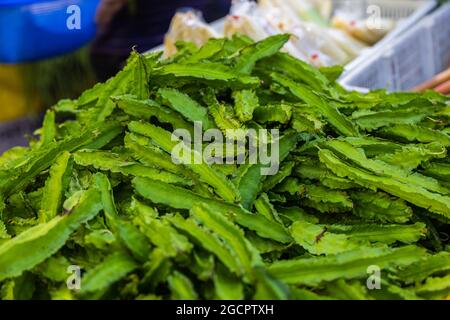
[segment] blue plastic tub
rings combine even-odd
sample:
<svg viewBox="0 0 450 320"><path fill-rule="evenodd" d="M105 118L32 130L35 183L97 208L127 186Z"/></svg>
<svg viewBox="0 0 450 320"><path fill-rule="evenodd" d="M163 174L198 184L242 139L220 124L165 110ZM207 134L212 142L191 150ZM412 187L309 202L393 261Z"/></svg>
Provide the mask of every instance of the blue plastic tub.
<svg viewBox="0 0 450 320"><path fill-rule="evenodd" d="M95 16L96 10L100 0L0 0L0 63L16 63L39 60L49 58L76 50L86 44L93 39L96 33Z"/></svg>

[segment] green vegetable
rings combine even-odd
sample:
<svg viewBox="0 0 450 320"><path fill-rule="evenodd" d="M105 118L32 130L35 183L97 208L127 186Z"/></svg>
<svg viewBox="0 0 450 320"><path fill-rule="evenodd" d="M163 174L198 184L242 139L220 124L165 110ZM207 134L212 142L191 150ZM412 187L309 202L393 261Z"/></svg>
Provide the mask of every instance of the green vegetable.
<svg viewBox="0 0 450 320"><path fill-rule="evenodd" d="M250 45L242 50L236 60L235 70L241 73L249 74L252 70L254 66L257 61L262 59L273 55L279 51L285 44L289 39L289 35L277 35L268 38L260 42Z"/></svg>
<svg viewBox="0 0 450 320"><path fill-rule="evenodd" d="M59 213L65 191L69 183L72 169L72 163L71 154L67 152L63 152L56 160L50 169L50 176L44 188L41 207L39 214L39 220L44 223L47 222L53 218Z"/></svg>
<svg viewBox="0 0 450 320"><path fill-rule="evenodd" d="M23 272L32 268L57 252L66 242L70 236L82 223L86 222L95 217L102 208L100 194L95 190L88 190L81 197L78 204L70 214L56 217L46 223L42 223L25 231L19 235L3 243L0 247L0 280L2 280L21 275Z"/></svg>
<svg viewBox="0 0 450 320"><path fill-rule="evenodd" d="M93 292L104 289L113 283L119 280L135 269L137 265L131 258L121 252L117 252L108 257L100 264L88 272L81 280L81 292L84 293Z"/></svg>
<svg viewBox="0 0 450 320"><path fill-rule="evenodd" d="M96 85L76 99L60 101L46 113L42 126L30 140L29 146L13 148L0 156L0 299L306 299L446 299L450 293L449 227L450 221L449 98L435 93L390 93L380 90L367 93L347 92L335 82L343 70L340 66L318 69L281 51L290 35L276 35L256 43L243 36L210 40L202 48L186 42L177 43L178 53L169 59L162 59L160 53L142 54L133 51L124 69L108 81ZM381 274L381 291L367 288L378 269Z"/></svg>
<svg viewBox="0 0 450 320"><path fill-rule="evenodd" d="M172 293L172 298L178 300L194 300L198 298L198 296L194 288L192 283L189 278L179 272L175 271L172 275L168 277L168 285Z"/></svg>
<svg viewBox="0 0 450 320"><path fill-rule="evenodd" d="M211 121L208 116L207 109L203 107L196 102L187 95L174 89L164 88L166 89L160 89L158 92L162 99L167 100L169 104L174 110L178 112L182 115L187 119L193 122L201 122L203 126L207 129L213 128L213 125Z"/></svg>
<svg viewBox="0 0 450 320"><path fill-rule="evenodd" d="M425 255L425 250L412 246L395 249L385 248L358 249L342 253L339 255L333 255L326 257L319 257L307 258L289 261L279 261L274 263L270 266L269 271L272 275L285 282L291 284L302 284L310 286L314 286L327 281L332 281L338 279L358 279L367 276L367 268L371 265L376 265L381 268L392 266L400 266L410 264Z"/></svg>

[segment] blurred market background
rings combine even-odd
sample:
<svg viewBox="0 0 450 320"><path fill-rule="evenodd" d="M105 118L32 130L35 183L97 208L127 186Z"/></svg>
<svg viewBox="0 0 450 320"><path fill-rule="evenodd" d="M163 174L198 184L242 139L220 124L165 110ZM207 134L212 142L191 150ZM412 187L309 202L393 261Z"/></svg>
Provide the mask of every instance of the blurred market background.
<svg viewBox="0 0 450 320"><path fill-rule="evenodd" d="M41 122L44 110L64 98L75 98L98 81L105 81L119 71L132 49L145 52L160 46L169 55L176 51L175 41L193 41L200 46L207 38L232 34L237 32L246 34L255 40L275 32L294 32L296 36L285 50L320 67L328 67L335 64L344 65L355 71L354 75L348 74L349 84L364 87L393 85L394 80L382 78L390 72L376 66L377 74L370 74L363 67L369 68L365 51L373 60L372 66L383 60L381 56L376 59L384 44L394 43L426 16L437 10L444 1L422 0L386 0L382 1L352 0L339 1L323 0L260 0L258 6L247 1L213 0L2 0L0 7L0 153L13 146L27 144L27 138ZM444 27L433 20L433 27L441 29L440 38L423 40L439 42L444 53L437 53L441 65L428 68L421 75L424 81L449 67L450 16L446 12L441 19ZM374 14L379 19L380 26L374 29L367 26ZM226 16L219 25L211 26L207 24ZM358 69L360 74L370 75L367 80L355 76ZM416 77L407 89L422 83ZM396 84L395 89L402 89L402 84ZM414 64L420 63L413 56ZM377 79L382 83L371 83ZM376 51L368 51L372 46Z"/></svg>

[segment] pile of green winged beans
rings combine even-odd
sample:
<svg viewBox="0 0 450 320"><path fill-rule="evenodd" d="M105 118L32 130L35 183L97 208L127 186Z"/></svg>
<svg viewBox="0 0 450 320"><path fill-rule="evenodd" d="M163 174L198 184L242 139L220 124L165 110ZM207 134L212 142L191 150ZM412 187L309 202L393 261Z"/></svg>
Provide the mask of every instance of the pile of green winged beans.
<svg viewBox="0 0 450 320"><path fill-rule="evenodd" d="M47 111L42 126L30 140L29 146L12 148L0 157L0 299L309 299L446 299L450 294L450 160L446 152L450 144L450 98L434 93L348 92L335 82L343 71L340 66L317 69L283 52L288 35L277 35L256 43L241 35L226 39L212 39L199 49L191 43L179 42L176 56L164 60L159 53L140 54L132 52L125 67L114 77L87 90L77 100L63 100ZM279 170L273 175L262 175L262 163L176 164L171 157L172 133L176 128L194 132L194 122L201 122L204 130L279 129Z"/></svg>

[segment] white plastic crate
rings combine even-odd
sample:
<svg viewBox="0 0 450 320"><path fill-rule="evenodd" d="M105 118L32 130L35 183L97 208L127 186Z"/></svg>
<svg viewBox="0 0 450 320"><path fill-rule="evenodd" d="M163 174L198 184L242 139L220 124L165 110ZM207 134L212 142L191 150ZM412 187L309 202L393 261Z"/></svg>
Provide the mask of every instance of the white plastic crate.
<svg viewBox="0 0 450 320"><path fill-rule="evenodd" d="M377 88L389 89L393 88L394 84L394 79L389 62L390 58L389 54L384 55L368 56L365 62L371 68L365 68L363 72L358 72L357 81L341 81L341 84L347 87L355 87L372 89ZM350 73L350 79L352 79L351 74Z"/></svg>
<svg viewBox="0 0 450 320"><path fill-rule="evenodd" d="M390 32L381 40L373 46L365 50L355 59L345 67L344 76L353 72L361 65L363 65L372 56L381 50L395 39L408 30L413 26L436 6L436 0L334 0L335 7L338 9L347 6L352 6L353 3L357 10L363 10L363 17L367 17L367 7L374 6L380 8L380 13L382 18L389 18L395 20L397 24L394 30Z"/></svg>
<svg viewBox="0 0 450 320"><path fill-rule="evenodd" d="M386 45L379 51L370 57L353 71L346 74L341 78L340 83L345 86L354 86L372 89L386 89L390 91L403 91L408 90L428 80L434 75L448 67L450 63L450 3L441 7L435 12L418 23L404 34L390 43Z"/></svg>
<svg viewBox="0 0 450 320"><path fill-rule="evenodd" d="M391 64L393 73L394 83L394 89L398 91L403 91L408 90L428 80L438 73L442 71L450 65L450 3L438 9L439 10L427 17L408 33L393 43L392 48Z"/></svg>
<svg viewBox="0 0 450 320"><path fill-rule="evenodd" d="M345 9L353 11L361 11L360 18L368 18L373 12L367 12L371 6L375 6L379 8L382 19L383 18L395 20L397 24L396 28L387 35L384 40L392 38L406 30L436 6L436 1L424 0L333 0L335 11Z"/></svg>
<svg viewBox="0 0 450 320"><path fill-rule="evenodd" d="M427 20L430 28L430 35L433 48L434 68L434 74L444 70L450 66L450 3L447 3L438 10Z"/></svg>
<svg viewBox="0 0 450 320"><path fill-rule="evenodd" d="M410 89L428 79L434 75L434 69L432 53L430 46L429 29L424 23L420 24L402 37L397 41L393 43L392 48L389 47L388 53L382 57L384 58L390 68L386 71L392 73L392 90L399 91L404 91Z"/></svg>

